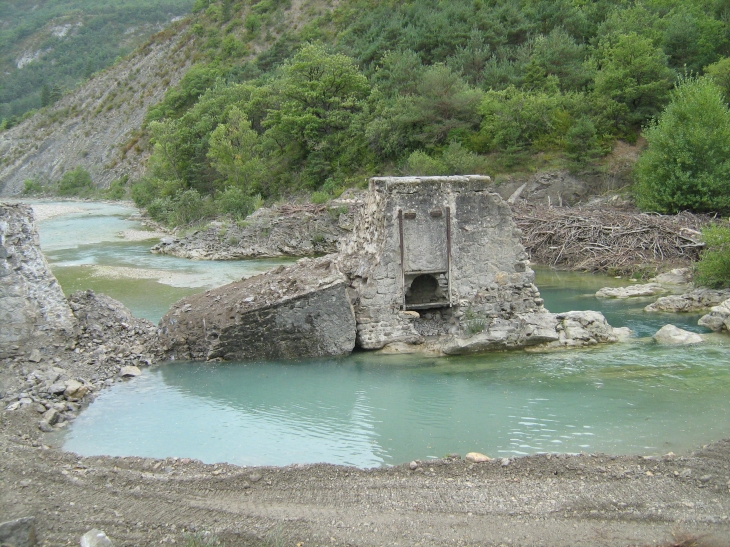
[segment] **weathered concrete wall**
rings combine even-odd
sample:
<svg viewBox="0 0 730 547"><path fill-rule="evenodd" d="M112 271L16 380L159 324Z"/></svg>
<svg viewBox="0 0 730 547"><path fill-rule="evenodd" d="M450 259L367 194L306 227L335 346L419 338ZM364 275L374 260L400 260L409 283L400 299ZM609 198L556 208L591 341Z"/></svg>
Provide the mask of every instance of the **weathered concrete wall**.
<svg viewBox="0 0 730 547"><path fill-rule="evenodd" d="M178 359L220 359L233 360L288 359L349 354L355 346L355 320L347 289L347 280L336 268L330 256L314 260L304 259L289 268L281 266L277 270L183 299L174 305L160 321L160 340L168 357Z"/></svg>
<svg viewBox="0 0 730 547"><path fill-rule="evenodd" d="M459 334L467 325L460 319L466 315L489 324L499 319L509 319L515 315L541 311L543 302L533 282L534 276L520 241L520 232L513 223L509 206L497 195L489 191L490 177L473 176L441 177L371 178L369 193L350 240L344 245L341 266L359 296L356 306L358 344L367 349L376 349L395 342L417 343L430 335ZM422 272L446 272L425 275L426 282L435 288L435 298L441 305L420 313L415 297L410 306L406 301L413 298L415 278ZM405 276L401 270L401 241L399 212L402 218ZM447 230L450 234L451 264L447 264Z"/></svg>
<svg viewBox="0 0 730 547"><path fill-rule="evenodd" d="M0 203L0 356L11 355L30 343L40 345L47 342L49 336L69 335L73 332L75 320L59 284L52 274L44 257L40 250L38 234L35 224L32 210L29 206Z"/></svg>

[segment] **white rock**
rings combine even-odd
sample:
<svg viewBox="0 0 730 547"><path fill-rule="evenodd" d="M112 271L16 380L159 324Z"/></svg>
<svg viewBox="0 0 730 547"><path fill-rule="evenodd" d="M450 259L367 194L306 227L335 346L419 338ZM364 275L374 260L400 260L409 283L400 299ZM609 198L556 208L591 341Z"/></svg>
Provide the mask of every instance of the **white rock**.
<svg viewBox="0 0 730 547"><path fill-rule="evenodd" d="M486 455L476 452L471 452L466 454L465 459L472 462L477 463L489 462L493 460Z"/></svg>
<svg viewBox="0 0 730 547"><path fill-rule="evenodd" d="M706 327L716 332L719 332L723 330L730 331L730 298L718 305L711 308L709 313L700 318L698 325Z"/></svg>
<svg viewBox="0 0 730 547"><path fill-rule="evenodd" d="M669 324L662 327L653 337L657 343L669 345L682 345L699 343L703 341L702 337L698 334L687 331L670 324Z"/></svg>
<svg viewBox="0 0 730 547"><path fill-rule="evenodd" d="M684 285L690 283L691 279L691 270L688 268L679 268L677 269L673 269L668 272L665 272L656 276L653 281L657 283L673 285Z"/></svg>
<svg viewBox="0 0 730 547"><path fill-rule="evenodd" d="M418 468L418 463L415 461L411 461L409 465L409 468L412 470L414 470Z"/></svg>
<svg viewBox="0 0 730 547"><path fill-rule="evenodd" d="M141 371L138 367L129 365L130 366L125 366L121 368L120 372L120 376L125 377L135 377L141 375Z"/></svg>
<svg viewBox="0 0 730 547"><path fill-rule="evenodd" d="M613 329L613 334L617 337L619 341L625 341L629 339L633 336L633 332L630 328L626 327L618 327Z"/></svg>
<svg viewBox="0 0 730 547"><path fill-rule="evenodd" d="M92 529L82 536L80 542L80 547L112 547L113 544L103 531L96 529Z"/></svg>
<svg viewBox="0 0 730 547"><path fill-rule="evenodd" d="M646 284L639 284L626 287L605 287L596 292L595 296L599 298L614 298L621 299L635 297L643 297L656 295L666 291L666 289L661 285L657 283L650 283Z"/></svg>

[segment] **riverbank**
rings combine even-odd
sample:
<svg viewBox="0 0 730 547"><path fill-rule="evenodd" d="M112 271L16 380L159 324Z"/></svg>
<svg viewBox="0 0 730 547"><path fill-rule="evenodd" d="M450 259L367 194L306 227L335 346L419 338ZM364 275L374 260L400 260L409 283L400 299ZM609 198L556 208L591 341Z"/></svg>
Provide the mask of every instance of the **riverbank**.
<svg viewBox="0 0 730 547"><path fill-rule="evenodd" d="M538 455L477 464L454 457L370 470L324 465L247 468L224 464L208 465L185 459L81 457L47 446L29 411L2 414L0 444L3 487L0 494L0 514L6 519L34 516L40 545L76 544L81 535L92 528L103 529L116 545L186 544L190 534L210 533L228 547L274 545L308 546L329 545L372 546L380 545L465 546L489 545L534 546L727 545L730 535L728 478L730 441L717 442L690 455L643 458L638 456L576 455ZM689 538L702 538L695 543L681 541Z"/></svg>

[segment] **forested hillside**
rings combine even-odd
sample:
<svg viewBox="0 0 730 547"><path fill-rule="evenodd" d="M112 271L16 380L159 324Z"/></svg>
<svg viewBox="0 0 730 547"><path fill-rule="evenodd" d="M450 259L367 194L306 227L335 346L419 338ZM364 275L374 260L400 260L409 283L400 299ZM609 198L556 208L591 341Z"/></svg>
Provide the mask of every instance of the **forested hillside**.
<svg viewBox="0 0 730 547"><path fill-rule="evenodd" d="M190 18L152 42L169 39L181 59L165 67L162 84L174 84L157 105L148 109L142 127L128 128L119 156L110 163L118 174L130 159L150 154L143 177L132 187L132 196L158 219L174 224L224 212L243 217L257 202L297 193L308 193L319 202L377 174L436 174L529 172L538 169L597 169L618 140L636 143L643 131L673 100L676 83L702 81L712 104L688 112L725 112L730 79L730 2L726 0L595 0L423 0L408 2L365 0L196 0ZM91 130L98 112L118 112L141 99L139 87L150 80L115 80L119 87L100 99L95 112L79 114L70 101L69 111ZM29 182L32 189L54 181L79 165L91 167L94 182L110 183L110 176L89 157L66 158L45 168L48 175ZM39 173L38 163L17 147L10 163L15 186L20 173ZM42 155L47 137L36 133L30 141ZM656 210L678 210L683 202L670 199ZM713 202L700 200L702 210L717 210ZM7 135L10 150L19 137ZM685 164L707 162L685 157ZM64 116L54 109L46 118ZM685 172L682 180L692 180L692 171Z"/></svg>
<svg viewBox="0 0 730 547"><path fill-rule="evenodd" d="M162 218L184 203L197 212L205 209L201 196L216 196L223 210L245 209L246 198L260 193L264 198L296 191L332 195L372 174L403 172L425 174L478 172L491 173L548 166L582 167L607 154L617 139L635 142L643 126L662 111L678 78L712 72L726 74L722 61L729 53L728 2L711 0L582 1L572 0L474 0L401 2L346 0L317 14L313 6L294 30L277 29L277 19L292 2L266 0L259 2L198 3L192 32L199 36L199 61L160 105L149 112L146 124L155 144L146 179L134 189L136 199Z"/></svg>
<svg viewBox="0 0 730 547"><path fill-rule="evenodd" d="M97 0L3 0L0 4L0 88L0 124L13 125L24 113L54 103L64 93L95 72L108 66L140 45L151 35L163 29L175 18L188 14L194 0L116 0L112 2Z"/></svg>

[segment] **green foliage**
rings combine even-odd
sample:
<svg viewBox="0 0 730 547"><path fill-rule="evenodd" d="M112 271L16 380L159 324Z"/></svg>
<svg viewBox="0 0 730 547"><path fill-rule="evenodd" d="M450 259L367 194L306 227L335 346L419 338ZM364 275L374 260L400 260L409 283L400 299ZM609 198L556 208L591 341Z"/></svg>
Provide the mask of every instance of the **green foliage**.
<svg viewBox="0 0 730 547"><path fill-rule="evenodd" d="M579 166L583 166L589 161L597 156L599 152L596 127L588 116L582 116L568 130L565 135L565 147L567 155Z"/></svg>
<svg viewBox="0 0 730 547"><path fill-rule="evenodd" d="M0 119L21 116L27 111L51 104L60 97L63 90L72 89L95 72L108 66L146 41L156 28L169 22L172 17L186 14L194 0L116 0L112 3L98 0L55 0L38 2L31 6L24 2L16 1L1 2L3 24L0 28L0 70L4 76L0 80ZM36 58L18 68L17 60L30 53ZM52 99L49 95L55 85L58 92Z"/></svg>
<svg viewBox="0 0 730 547"><path fill-rule="evenodd" d="M702 230L703 239L706 246L702 252L700 260L695 264L695 279L699 285L715 288L721 288L730 287L730 226L716 224L707 227Z"/></svg>
<svg viewBox="0 0 730 547"><path fill-rule="evenodd" d="M222 175L227 177L227 183L251 192L258 188L264 171L264 165L257 153L259 146L259 138L256 132L251 129L251 124L238 107L233 106L228 114L227 123L220 123L210 135L209 148L207 155L215 169Z"/></svg>
<svg viewBox="0 0 730 547"><path fill-rule="evenodd" d="M600 68L596 73L595 84L596 92L628 107L630 123L637 124L658 114L667 101L674 75L667 65L667 58L661 49L654 46L650 40L635 33L617 35L602 44L598 61Z"/></svg>
<svg viewBox="0 0 730 547"><path fill-rule="evenodd" d="M64 174L58 184L57 194L61 196L77 196L82 197L90 195L94 190L90 174L83 167L79 166L74 169L65 173Z"/></svg>
<svg viewBox="0 0 730 547"><path fill-rule="evenodd" d="M726 102L730 102L730 57L727 57L717 62L710 65L705 68L705 73L722 91Z"/></svg>
<svg viewBox="0 0 730 547"><path fill-rule="evenodd" d="M645 210L669 213L675 213L684 210L699 212L719 212L730 211L730 111L724 101L721 90L708 78L685 78L673 92L670 103L658 119L645 130L647 147L635 166L636 185L635 190L637 204Z"/></svg>
<svg viewBox="0 0 730 547"><path fill-rule="evenodd" d="M330 200L330 196L326 192L316 191L310 195L310 202L314 204L321 204L325 203Z"/></svg>
<svg viewBox="0 0 730 547"><path fill-rule="evenodd" d="M41 194L44 192L44 188L40 181L36 179L25 179L22 194L26 196L29 196Z"/></svg>
<svg viewBox="0 0 730 547"><path fill-rule="evenodd" d="M128 181L128 176L124 175L119 179L112 181L109 188L101 194L104 199L115 200L122 200L126 198L129 192Z"/></svg>
<svg viewBox="0 0 730 547"><path fill-rule="evenodd" d="M240 188L231 186L226 188L223 192L218 193L215 200L218 211L240 220L245 218L257 209L263 205L263 199L261 195L250 196Z"/></svg>
<svg viewBox="0 0 730 547"><path fill-rule="evenodd" d="M194 534L186 534L184 537L184 547L225 547L214 534L206 533L196 533ZM196 0L196 6L199 2L201 3L208 0Z"/></svg>

